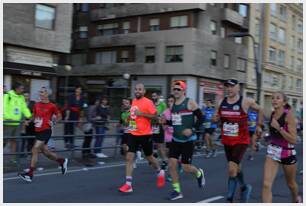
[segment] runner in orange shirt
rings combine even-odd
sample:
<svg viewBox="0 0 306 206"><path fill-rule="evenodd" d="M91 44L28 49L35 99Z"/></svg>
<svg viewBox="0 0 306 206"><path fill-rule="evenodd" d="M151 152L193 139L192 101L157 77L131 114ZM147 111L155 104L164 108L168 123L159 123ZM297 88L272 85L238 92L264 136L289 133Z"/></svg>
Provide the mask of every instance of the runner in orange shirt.
<svg viewBox="0 0 306 206"><path fill-rule="evenodd" d="M157 117L157 111L152 101L144 96L145 92L145 89L143 84L140 83L135 86L135 98L132 103L130 111L131 115L130 114L129 130L130 134L127 140L128 150L126 157L126 183L118 189L123 193L129 193L133 192L132 185L132 181L133 163L136 151L140 144L143 150L147 160L157 171L157 187L163 187L165 184L165 172L161 169L159 164L157 160L153 155L152 136L151 119Z"/></svg>

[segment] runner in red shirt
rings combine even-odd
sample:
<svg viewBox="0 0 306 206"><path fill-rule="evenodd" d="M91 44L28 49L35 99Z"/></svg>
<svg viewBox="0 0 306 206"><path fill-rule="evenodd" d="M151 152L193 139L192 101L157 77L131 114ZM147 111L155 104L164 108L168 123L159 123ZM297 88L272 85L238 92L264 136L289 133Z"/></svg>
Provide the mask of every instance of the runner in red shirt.
<svg viewBox="0 0 306 206"><path fill-rule="evenodd" d="M128 151L126 155L126 183L118 189L123 193L128 193L133 192L132 185L132 181L133 163L135 155L137 149L140 145L143 150L147 160L157 171L157 187L163 187L165 184L165 172L161 168L158 161L154 158L153 153L151 119L156 118L157 114L157 111L152 101L144 96L145 92L144 84L137 84L135 87L135 99L133 100L130 112L129 130L130 134L127 139Z"/></svg>
<svg viewBox="0 0 306 206"><path fill-rule="evenodd" d="M68 159L59 157L54 153L48 150L48 146L47 144L51 136L52 132L52 124L54 124L52 119L55 114L57 121L61 119L60 111L58 109L54 104L49 101L47 88L43 87L40 90L40 101L35 104L33 108L33 113L35 128L36 137L36 141L32 149L32 157L31 161L30 170L25 173L19 174L19 177L28 182L32 182L34 170L36 165L39 151L41 151L48 158L52 160L57 161L60 165L62 170L62 174L66 174L67 170Z"/></svg>

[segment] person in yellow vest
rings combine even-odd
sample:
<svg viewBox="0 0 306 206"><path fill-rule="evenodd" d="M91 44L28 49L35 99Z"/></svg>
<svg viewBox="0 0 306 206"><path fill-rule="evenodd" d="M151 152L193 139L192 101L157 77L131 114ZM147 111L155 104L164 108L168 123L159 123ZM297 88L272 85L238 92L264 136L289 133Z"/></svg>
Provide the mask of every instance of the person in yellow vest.
<svg viewBox="0 0 306 206"><path fill-rule="evenodd" d="M12 137L20 135L20 132L21 126L20 126L22 118L25 117L26 119L26 123L25 123L27 126L27 119L31 118L31 113L27 106L25 99L23 95L24 90L24 86L20 83L15 83L12 90L11 90L4 94L3 101L3 121L4 119L3 127L3 131L4 137ZM16 142L17 139L9 139L10 149L11 154L16 152L17 145ZM15 164L16 160L16 158L17 157L13 156L12 160ZM6 144L6 140L4 145L5 146Z"/></svg>

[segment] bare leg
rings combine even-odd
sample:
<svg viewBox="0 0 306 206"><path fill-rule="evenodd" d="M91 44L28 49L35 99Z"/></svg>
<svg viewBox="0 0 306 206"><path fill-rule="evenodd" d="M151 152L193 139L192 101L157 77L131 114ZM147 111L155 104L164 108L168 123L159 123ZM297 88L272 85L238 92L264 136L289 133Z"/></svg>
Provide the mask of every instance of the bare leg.
<svg viewBox="0 0 306 206"><path fill-rule="evenodd" d="M284 172L288 187L290 189L292 197L292 202L295 203L297 199L298 195L298 186L296 182L296 171L297 169L296 164L292 164L294 165L283 165L283 168Z"/></svg>
<svg viewBox="0 0 306 206"><path fill-rule="evenodd" d="M41 150L44 144L44 142L39 140L36 140L36 141L32 149L32 153L31 164L30 166L33 168L35 168L37 162L38 156L39 151Z"/></svg>
<svg viewBox="0 0 306 206"><path fill-rule="evenodd" d="M179 182L179 177L177 171L177 164L178 160L174 158L169 158L169 164L168 162L169 166L168 164L169 168L169 172L172 179L172 183L174 184Z"/></svg>
<svg viewBox="0 0 306 206"><path fill-rule="evenodd" d="M132 176L133 170L133 164L135 156L135 153L129 152L126 154L126 176Z"/></svg>
<svg viewBox="0 0 306 206"><path fill-rule="evenodd" d="M269 157L267 156L265 161L264 170L263 180L262 199L263 203L272 203L272 186L275 178L278 171L279 163L273 160Z"/></svg>

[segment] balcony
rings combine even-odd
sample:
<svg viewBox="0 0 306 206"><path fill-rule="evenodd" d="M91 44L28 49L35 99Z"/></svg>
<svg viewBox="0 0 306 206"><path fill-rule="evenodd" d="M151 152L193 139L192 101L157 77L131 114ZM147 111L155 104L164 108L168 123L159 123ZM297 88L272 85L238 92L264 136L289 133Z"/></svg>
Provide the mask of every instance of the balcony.
<svg viewBox="0 0 306 206"><path fill-rule="evenodd" d="M228 22L235 25L240 27L245 30L248 30L249 26L248 19L242 16L237 12L233 10L228 8L224 8L222 14L223 12L223 16L221 17L222 21Z"/></svg>
<svg viewBox="0 0 306 206"><path fill-rule="evenodd" d="M202 10L206 10L206 4L204 3L180 3L182 4L167 3L157 4L159 3L151 4L147 4L141 3L139 4L129 4L121 6L108 8L103 8L95 9L91 11L91 21L96 21L109 19L113 19L121 17L134 16L151 14L178 11L195 9Z"/></svg>

